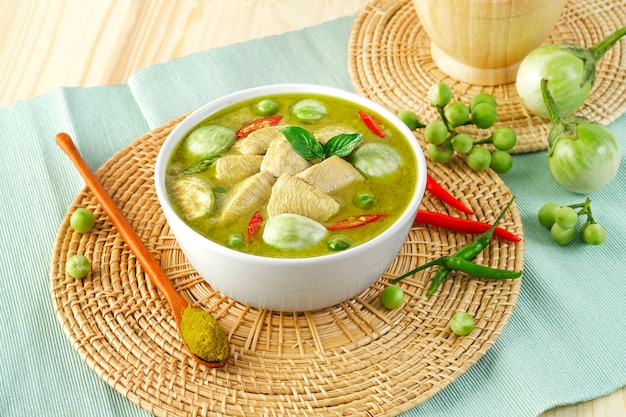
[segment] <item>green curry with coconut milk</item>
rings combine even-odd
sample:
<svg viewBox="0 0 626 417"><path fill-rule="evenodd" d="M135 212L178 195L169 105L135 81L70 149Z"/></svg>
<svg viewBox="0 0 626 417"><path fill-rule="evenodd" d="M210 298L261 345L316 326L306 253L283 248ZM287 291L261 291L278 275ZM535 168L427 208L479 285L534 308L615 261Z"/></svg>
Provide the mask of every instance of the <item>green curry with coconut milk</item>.
<svg viewBox="0 0 626 417"><path fill-rule="evenodd" d="M416 161L404 135L378 115L363 112L351 103L321 96L303 96L290 94L258 98L231 106L207 118L197 125L180 141L169 162L166 174L166 189L178 215L197 232L222 245L251 254L270 257L314 257L360 245L378 235L398 219L407 206L415 190L417 179Z"/></svg>

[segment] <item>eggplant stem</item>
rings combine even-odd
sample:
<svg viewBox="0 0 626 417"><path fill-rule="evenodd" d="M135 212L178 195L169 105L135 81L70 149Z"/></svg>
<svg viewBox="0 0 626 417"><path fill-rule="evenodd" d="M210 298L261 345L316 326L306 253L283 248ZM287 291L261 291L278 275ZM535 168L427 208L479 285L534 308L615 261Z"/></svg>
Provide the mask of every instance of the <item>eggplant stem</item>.
<svg viewBox="0 0 626 417"><path fill-rule="evenodd" d="M556 102L553 97L548 88L548 79L542 79L540 84L541 88L542 96L550 117L552 124L555 125L564 124L564 117L558 108Z"/></svg>
<svg viewBox="0 0 626 417"><path fill-rule="evenodd" d="M446 117L445 115L444 108L443 106L437 106L437 111L442 121L446 127L446 128L450 133L453 132L453 129Z"/></svg>
<svg viewBox="0 0 626 417"><path fill-rule="evenodd" d="M626 26L615 31L600 41L589 48L588 49L595 62L599 61L606 52L614 46L617 41L626 35Z"/></svg>
<svg viewBox="0 0 626 417"><path fill-rule="evenodd" d="M558 141L563 137L564 133L575 136L575 130L573 133L572 130L571 119L565 118L556 103L548 88L548 79L542 79L540 84L542 96L553 126L548 136L548 156L551 156L554 149Z"/></svg>

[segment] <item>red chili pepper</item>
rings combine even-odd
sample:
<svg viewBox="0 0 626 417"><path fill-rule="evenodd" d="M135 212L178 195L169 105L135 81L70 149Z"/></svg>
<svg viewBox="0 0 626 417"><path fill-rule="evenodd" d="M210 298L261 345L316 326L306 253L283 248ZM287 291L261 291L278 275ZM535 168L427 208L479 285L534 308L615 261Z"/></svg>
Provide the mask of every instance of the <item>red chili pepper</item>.
<svg viewBox="0 0 626 417"><path fill-rule="evenodd" d="M490 228L491 224L479 222L474 220L458 218L435 212L424 210L418 210L414 223L422 223L462 233L475 234L482 234ZM519 242L521 238L501 227L496 227L494 231L494 236L512 242Z"/></svg>
<svg viewBox="0 0 626 417"><path fill-rule="evenodd" d="M325 226L330 230L341 230L353 228L368 224L379 220L388 216L385 214L363 214L356 216L352 216L335 223Z"/></svg>
<svg viewBox="0 0 626 417"><path fill-rule="evenodd" d="M254 120L246 124L242 127L235 133L238 138L244 138L254 131L258 130L265 127L273 126L277 125L282 118L282 116L276 116L272 117L267 117Z"/></svg>
<svg viewBox="0 0 626 417"><path fill-rule="evenodd" d="M248 227L247 234L248 242L252 237L259 228L263 220L263 218L257 210L252 216L249 222Z"/></svg>
<svg viewBox="0 0 626 417"><path fill-rule="evenodd" d="M475 213L467 207L446 190L433 178L428 174L427 175L426 190L445 203L460 211L472 215Z"/></svg>
<svg viewBox="0 0 626 417"><path fill-rule="evenodd" d="M360 110L357 110L357 114L370 131L371 131L378 136L382 138L386 137L384 131L383 133L384 125L377 118Z"/></svg>

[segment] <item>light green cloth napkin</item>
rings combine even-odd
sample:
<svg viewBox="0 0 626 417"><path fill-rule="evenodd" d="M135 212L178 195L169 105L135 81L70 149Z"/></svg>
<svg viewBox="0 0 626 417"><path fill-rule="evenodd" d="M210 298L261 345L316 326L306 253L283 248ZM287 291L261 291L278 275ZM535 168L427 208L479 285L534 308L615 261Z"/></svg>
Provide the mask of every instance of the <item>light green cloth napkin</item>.
<svg viewBox="0 0 626 417"><path fill-rule="evenodd" d="M67 88L0 108L0 243L0 416L145 416L149 415L104 383L83 363L67 341L54 315L49 292L49 259L60 221L84 183L66 157L56 146L53 139L58 131L70 132L91 168L96 169L124 146L151 129L214 98L242 88L278 82L302 82L322 84L353 90L347 71L348 38L353 20L351 16L301 31L199 53L135 72L126 85L91 88ZM525 270L522 288L514 314L497 342L471 369L431 399L404 413L402 417L534 416L556 405L578 402L604 395L626 384L626 325L626 251L624 247L626 202L626 115L608 127L619 137L622 150L622 166L615 181L592 196L595 216L608 230L608 240L599 248L576 242L559 248L536 222L536 212L549 199L565 204L582 201L583 197L561 190L548 177L544 152L516 155L514 169L502 177L516 196L525 231Z"/></svg>

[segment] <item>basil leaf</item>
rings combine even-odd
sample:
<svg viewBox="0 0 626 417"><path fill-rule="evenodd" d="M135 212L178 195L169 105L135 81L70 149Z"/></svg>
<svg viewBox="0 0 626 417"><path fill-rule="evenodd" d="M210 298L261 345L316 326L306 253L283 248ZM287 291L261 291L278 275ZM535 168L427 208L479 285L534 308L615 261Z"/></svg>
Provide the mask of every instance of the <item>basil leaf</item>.
<svg viewBox="0 0 626 417"><path fill-rule="evenodd" d="M323 146L323 150L325 157L329 157L335 155L340 157L344 157L349 155L360 142L362 140L363 134L359 133L353 133L351 134L340 134L329 139Z"/></svg>
<svg viewBox="0 0 626 417"><path fill-rule="evenodd" d="M204 171L208 169L211 164L221 157L218 154L210 157L201 160L184 169L182 172L183 175L191 175L199 173Z"/></svg>
<svg viewBox="0 0 626 417"><path fill-rule="evenodd" d="M312 160L316 158L324 159L324 152L321 144L316 139L312 133L305 129L297 126L289 126L282 129L281 131L289 142L294 150L301 156L307 160Z"/></svg>

